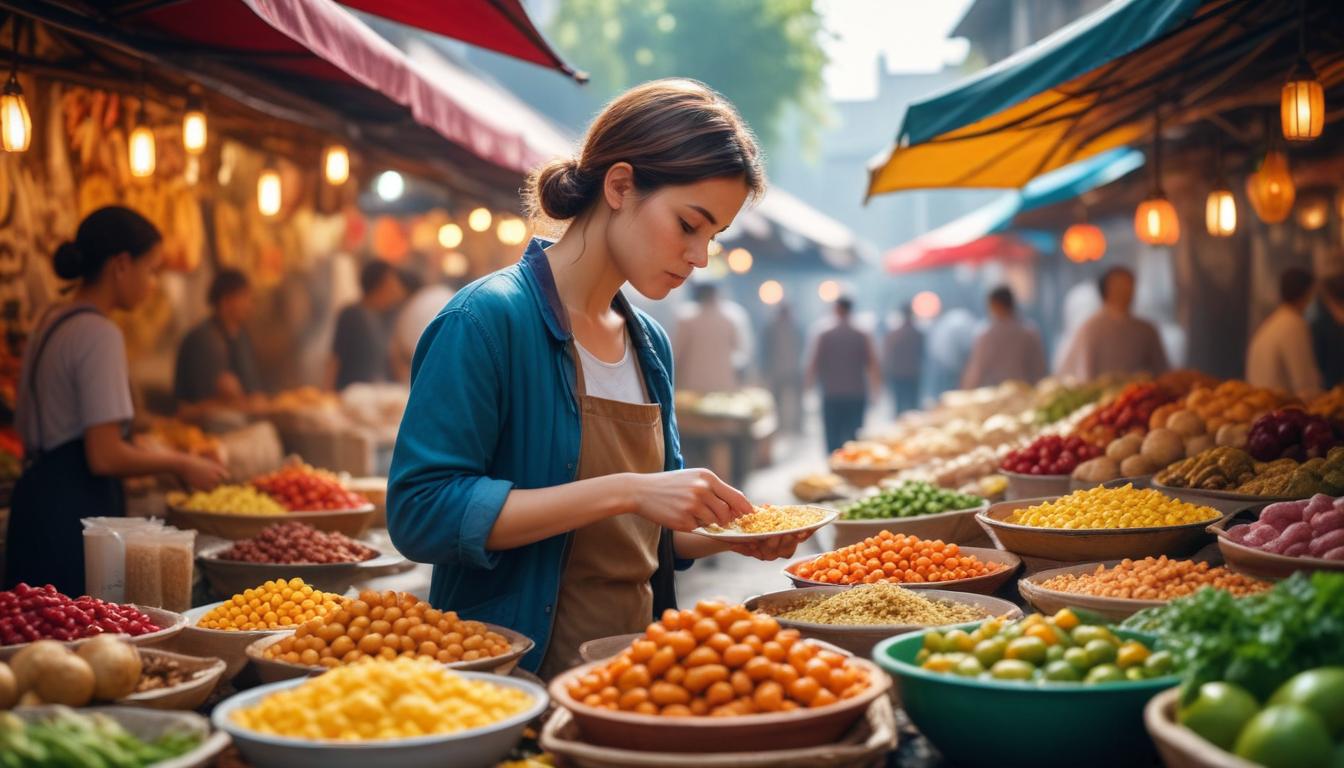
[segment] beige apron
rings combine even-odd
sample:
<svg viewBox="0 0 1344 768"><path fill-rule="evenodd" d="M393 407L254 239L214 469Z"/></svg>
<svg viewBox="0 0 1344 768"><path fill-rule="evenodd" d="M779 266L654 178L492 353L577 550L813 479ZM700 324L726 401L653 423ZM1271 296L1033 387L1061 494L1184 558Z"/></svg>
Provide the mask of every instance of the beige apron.
<svg viewBox="0 0 1344 768"><path fill-rule="evenodd" d="M579 663L578 646L591 639L643 631L651 620L654 601L650 581L657 568L661 527L635 514L621 514L575 530L562 577L550 642L540 672L547 680ZM621 402L587 395L581 360L571 342L570 351L575 365L581 425L581 440L577 480L624 472L651 473L663 471L665 454L660 405Z"/></svg>

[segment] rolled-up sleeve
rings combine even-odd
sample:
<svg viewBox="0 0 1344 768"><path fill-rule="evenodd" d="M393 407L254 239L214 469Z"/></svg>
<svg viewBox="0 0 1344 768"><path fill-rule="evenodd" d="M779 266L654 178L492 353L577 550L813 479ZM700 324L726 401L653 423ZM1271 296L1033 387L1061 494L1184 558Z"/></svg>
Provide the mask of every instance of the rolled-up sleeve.
<svg viewBox="0 0 1344 768"><path fill-rule="evenodd" d="M504 402L504 358L498 337L466 308L450 308L431 324L421 339L413 365L410 395L397 438L390 471L387 511L389 535L399 551L414 562L453 563L486 569L495 567L500 553L486 550L486 541L514 483L487 476L487 470L499 440Z"/></svg>

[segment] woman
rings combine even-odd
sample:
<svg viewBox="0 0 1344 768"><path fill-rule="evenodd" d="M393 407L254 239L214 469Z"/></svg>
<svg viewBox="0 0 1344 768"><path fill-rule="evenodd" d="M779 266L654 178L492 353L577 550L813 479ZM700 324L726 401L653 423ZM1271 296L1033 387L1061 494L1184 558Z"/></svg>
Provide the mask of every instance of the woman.
<svg viewBox="0 0 1344 768"><path fill-rule="evenodd" d="M174 473L189 487L208 489L225 477L223 466L181 453L151 451L134 446L125 439L125 430L134 415L123 336L106 314L114 310L131 311L151 294L162 259L160 234L149 221L127 208L105 207L90 214L79 226L75 240L59 247L53 263L58 277L76 282L71 302L50 308L27 343L19 384L16 425L25 447L25 468L15 487L8 530L5 585L49 583L68 595L85 593L81 517L101 515L124 515L122 477Z"/></svg>
<svg viewBox="0 0 1344 768"><path fill-rule="evenodd" d="M521 262L484 278L461 290L424 332L413 360L411 393L392 460L388 505L389 530L398 549L413 560L435 563L430 600L435 606L519 630L538 643L523 665L551 677L574 663L581 641L644 629L656 610L674 605L672 570L727 547L688 532L701 525L727 522L752 510L743 495L703 468L683 471L673 405L672 360L667 334L656 322L630 306L619 290L627 283L649 299L661 299L707 263L709 243L765 185L755 140L732 106L700 83L666 79L641 86L612 101L590 128L580 158L550 164L532 177L527 191L532 212L569 224L558 242L531 241ZM764 559L791 555L800 538L780 537L738 551Z"/></svg>

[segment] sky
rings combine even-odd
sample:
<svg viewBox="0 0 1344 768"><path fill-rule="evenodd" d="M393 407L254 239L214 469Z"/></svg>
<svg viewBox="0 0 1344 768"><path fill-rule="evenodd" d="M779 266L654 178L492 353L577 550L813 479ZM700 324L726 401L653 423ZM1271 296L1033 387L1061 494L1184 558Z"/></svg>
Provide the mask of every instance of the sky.
<svg viewBox="0 0 1344 768"><path fill-rule="evenodd" d="M932 72L940 70L945 64L957 64L965 57L967 46L965 40L949 40L948 35L962 17L973 0L818 0L816 5L831 35L822 40L831 61L825 73L827 93L834 100L858 100L875 98L877 88L876 58L880 52L886 54L890 72Z"/></svg>

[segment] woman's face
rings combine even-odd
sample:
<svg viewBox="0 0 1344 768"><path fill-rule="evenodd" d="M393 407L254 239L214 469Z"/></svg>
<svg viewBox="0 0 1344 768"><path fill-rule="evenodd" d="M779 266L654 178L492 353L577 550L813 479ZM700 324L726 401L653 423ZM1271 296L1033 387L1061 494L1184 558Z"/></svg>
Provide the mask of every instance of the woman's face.
<svg viewBox="0 0 1344 768"><path fill-rule="evenodd" d="M741 178L726 177L703 180L691 184L663 187L646 195L630 194L621 199L620 209L614 210L607 232L608 244L615 265L627 282L648 299L659 300L684 283L694 269L707 266L709 242L729 226L745 202L750 189Z"/></svg>
<svg viewBox="0 0 1344 768"><path fill-rule="evenodd" d="M163 260L161 244L157 244L139 258L135 258L125 253L114 257L107 266L111 269L116 301L118 308L127 311L133 310L149 297L156 288Z"/></svg>

